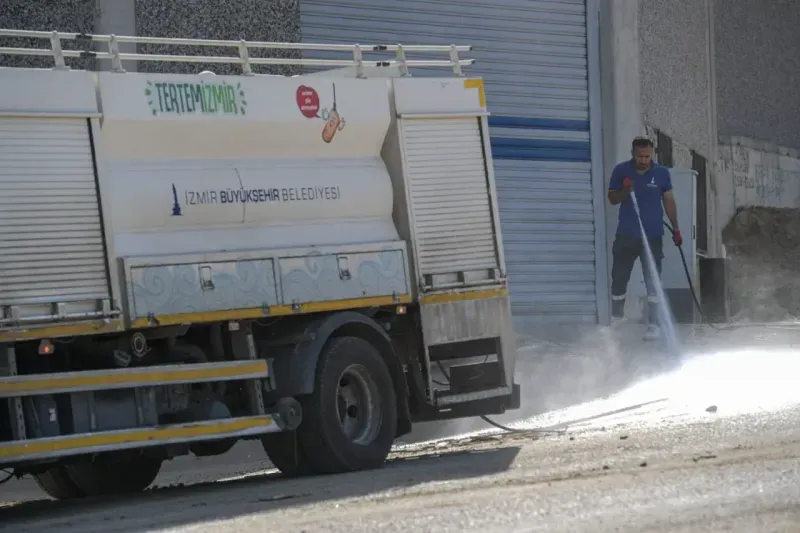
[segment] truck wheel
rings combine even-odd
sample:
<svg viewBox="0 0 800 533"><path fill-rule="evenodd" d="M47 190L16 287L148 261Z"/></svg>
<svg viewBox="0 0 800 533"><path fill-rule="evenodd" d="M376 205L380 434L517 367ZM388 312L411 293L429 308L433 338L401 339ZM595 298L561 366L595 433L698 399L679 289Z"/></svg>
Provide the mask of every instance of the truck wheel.
<svg viewBox="0 0 800 533"><path fill-rule="evenodd" d="M158 475L162 463L162 459L142 455L137 451L100 453L92 459L65 465L66 472L71 480L85 496L116 495L120 494L141 492L151 485Z"/></svg>
<svg viewBox="0 0 800 533"><path fill-rule="evenodd" d="M338 337L330 340L321 353L316 372L314 393L302 399L303 409L303 420L297 430L300 443L314 472L330 474L378 468L383 465L391 449L396 434L397 420L397 401L390 373L378 350L366 340L356 337Z"/></svg>
<svg viewBox="0 0 800 533"><path fill-rule="evenodd" d="M261 441L264 449L271 463L284 475L290 477L297 477L313 475L314 472L305 452L301 447L297 433L285 431L281 432L268 434L262 437Z"/></svg>
<svg viewBox="0 0 800 533"><path fill-rule="evenodd" d="M86 495L70 478L63 465L58 465L50 468L43 472L34 475L37 485L48 495L57 500L64 500L85 497Z"/></svg>

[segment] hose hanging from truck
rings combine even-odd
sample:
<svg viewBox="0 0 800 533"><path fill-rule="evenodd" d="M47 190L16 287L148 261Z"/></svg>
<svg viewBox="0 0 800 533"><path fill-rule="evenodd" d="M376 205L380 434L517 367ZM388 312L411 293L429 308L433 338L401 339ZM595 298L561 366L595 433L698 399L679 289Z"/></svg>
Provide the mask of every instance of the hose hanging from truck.
<svg viewBox="0 0 800 533"><path fill-rule="evenodd" d="M562 434L566 432L566 429L560 430L540 428L522 429L511 428L490 419L488 416L482 415L479 416L482 420L500 430L510 433L520 434L524 433L528 434L532 433L549 434ZM440 361L437 361L437 366L447 382L448 383L443 383L435 382L438 384L447 386L449 383L449 376Z"/></svg>

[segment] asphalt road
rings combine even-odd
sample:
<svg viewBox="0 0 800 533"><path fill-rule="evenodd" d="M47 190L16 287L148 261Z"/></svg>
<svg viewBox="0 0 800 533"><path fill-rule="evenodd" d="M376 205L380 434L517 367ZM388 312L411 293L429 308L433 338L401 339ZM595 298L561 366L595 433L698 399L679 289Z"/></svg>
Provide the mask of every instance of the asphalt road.
<svg viewBox="0 0 800 533"><path fill-rule="evenodd" d="M183 458L168 464L157 485L200 484L160 489L132 497L71 502L31 501L7 505L0 513L2 529L21 532L129 533L150 531L213 532L357 532L380 531L484 532L567 531L598 533L609 531L664 532L728 531L749 532L800 532L800 390L796 388L796 351L773 349L695 358L680 373L641 382L619 394L534 417L518 424L518 428L545 427L554 433L494 434L487 432L400 447L385 468L371 472L297 480L282 480L270 470L259 447L250 442L237 445L236 452L215 460ZM5 502L18 501L41 495L23 481L8 491L0 488Z"/></svg>

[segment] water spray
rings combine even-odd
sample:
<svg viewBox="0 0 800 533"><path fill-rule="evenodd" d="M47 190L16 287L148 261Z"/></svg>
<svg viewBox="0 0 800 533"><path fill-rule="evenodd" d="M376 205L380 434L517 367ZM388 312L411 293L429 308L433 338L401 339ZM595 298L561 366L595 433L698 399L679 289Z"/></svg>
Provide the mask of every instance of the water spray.
<svg viewBox="0 0 800 533"><path fill-rule="evenodd" d="M658 321L663 333L663 337L667 348L671 353L678 354L680 349L680 344L672 315L667 303L660 277L655 265L651 247L644 228L635 192L631 190L630 194L639 226L643 242L643 246L646 256L646 267L658 300Z"/></svg>
<svg viewBox="0 0 800 533"><path fill-rule="evenodd" d="M800 369L800 364L793 352L779 349L761 349L727 350L696 353L685 353L656 268L651 248L645 232L635 192L631 190L630 195L641 233L647 266L642 260L642 267L647 268L658 298L658 311L663 343L669 352L682 360L679 368L635 384L605 400L595 400L565 409L566 421L542 425L532 421L535 427L510 427L496 422L488 417L482 416L483 421L505 432L524 434L563 434L577 424L590 420L596 420L625 411L636 410L648 405L670 403L684 404L692 410L713 405L715 414L718 403L722 403L728 413L757 411L800 401L792 378ZM701 323L715 330L728 330L742 328L798 329L798 322L754 323L713 323L704 313L694 286L683 248L677 247L694 303L701 316ZM570 416L577 409L584 408L597 404L599 412L587 417ZM598 406L613 400L614 404L625 406L614 410L603 410ZM673 237L676 230L664 220L663 224ZM438 363L443 375L448 378L445 369ZM742 390L749 390L749 394L742 395ZM774 368L785 369L775 373Z"/></svg>

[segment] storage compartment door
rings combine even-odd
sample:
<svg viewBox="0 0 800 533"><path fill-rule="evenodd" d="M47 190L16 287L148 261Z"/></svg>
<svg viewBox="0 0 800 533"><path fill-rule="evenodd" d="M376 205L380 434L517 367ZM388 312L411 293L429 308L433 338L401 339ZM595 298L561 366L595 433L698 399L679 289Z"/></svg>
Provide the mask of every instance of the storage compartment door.
<svg viewBox="0 0 800 533"><path fill-rule="evenodd" d="M450 118L402 118L402 124L408 192L413 220L416 258L423 287L430 289L451 285L491 282L500 275L501 266L496 238L491 190L487 173L480 117Z"/></svg>
<svg viewBox="0 0 800 533"><path fill-rule="evenodd" d="M97 311L98 301L110 298L103 234L89 130L89 120L80 118L0 118L0 306L8 318L12 311L20 316L51 315L55 304L65 303L62 315Z"/></svg>

